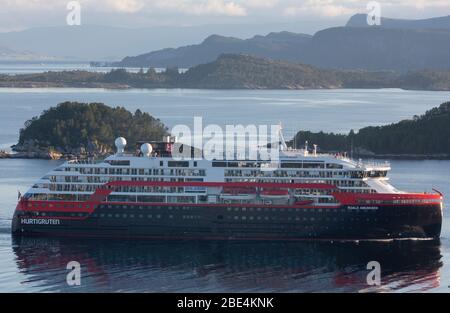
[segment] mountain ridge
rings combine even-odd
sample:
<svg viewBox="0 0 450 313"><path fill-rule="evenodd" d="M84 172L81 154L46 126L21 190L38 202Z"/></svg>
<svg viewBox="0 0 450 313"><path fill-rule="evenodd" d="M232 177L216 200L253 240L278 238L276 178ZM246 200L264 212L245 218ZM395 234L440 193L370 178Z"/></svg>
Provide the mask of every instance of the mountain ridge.
<svg viewBox="0 0 450 313"><path fill-rule="evenodd" d="M135 56L130 56L109 65L120 67L176 67L187 68L213 61L220 55L226 53L245 54L312 65L318 67L351 70L359 69L364 70L393 70L403 72L411 70L436 69L450 69L450 37L450 29L427 29L372 27L358 27L343 26L329 28L316 32L313 36L286 32L270 33L264 36L258 35L245 39L215 35L208 36L201 43L173 48L153 51Z"/></svg>
<svg viewBox="0 0 450 313"><path fill-rule="evenodd" d="M436 17L421 19L417 19L413 20L409 19L401 19L381 17L379 27L395 28L412 29L450 29L450 15L446 16ZM363 14L353 14L348 21L345 26L348 27L372 27L367 24L367 14Z"/></svg>

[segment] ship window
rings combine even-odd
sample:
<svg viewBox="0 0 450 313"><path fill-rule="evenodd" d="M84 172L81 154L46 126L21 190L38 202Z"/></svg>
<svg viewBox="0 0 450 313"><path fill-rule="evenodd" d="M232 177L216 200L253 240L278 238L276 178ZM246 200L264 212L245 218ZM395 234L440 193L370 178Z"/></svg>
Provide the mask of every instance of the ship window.
<svg viewBox="0 0 450 313"><path fill-rule="evenodd" d="M130 165L130 161L128 160L111 160L106 162L113 166L128 166Z"/></svg>
<svg viewBox="0 0 450 313"><path fill-rule="evenodd" d="M342 169L343 167L342 165L333 163L327 163L326 166L327 169Z"/></svg>
<svg viewBox="0 0 450 313"><path fill-rule="evenodd" d="M310 163L304 162L303 164L303 168L324 168L324 164L322 163Z"/></svg>
<svg viewBox="0 0 450 313"><path fill-rule="evenodd" d="M189 167L189 162L187 161L168 161L168 167Z"/></svg>
<svg viewBox="0 0 450 313"><path fill-rule="evenodd" d="M294 163L285 162L281 163L281 168L302 168L302 163Z"/></svg>
<svg viewBox="0 0 450 313"><path fill-rule="evenodd" d="M227 163L225 162L219 162L215 161L217 162L212 162L212 167L226 167L227 165Z"/></svg>
<svg viewBox="0 0 450 313"><path fill-rule="evenodd" d="M197 167L197 161L194 161L193 164L194 167Z"/></svg>
<svg viewBox="0 0 450 313"><path fill-rule="evenodd" d="M164 161L160 161L160 166L163 167L164 165Z"/></svg>

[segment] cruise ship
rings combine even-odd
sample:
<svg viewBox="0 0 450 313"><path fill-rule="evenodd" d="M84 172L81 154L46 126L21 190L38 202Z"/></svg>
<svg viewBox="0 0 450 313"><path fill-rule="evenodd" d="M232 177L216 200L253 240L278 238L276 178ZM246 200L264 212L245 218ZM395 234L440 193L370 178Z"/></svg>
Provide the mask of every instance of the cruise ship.
<svg viewBox="0 0 450 313"><path fill-rule="evenodd" d="M126 140L121 137L115 141L118 152L100 161L67 161L42 177L19 199L12 222L12 232L19 236L37 235L164 239L229 240L376 240L407 238L440 238L443 209L443 195L437 191L429 193L413 193L401 191L393 187L388 181L389 164L355 161L342 155L318 154L316 148L293 149L281 144L277 166L268 170L269 164L262 160L208 160L204 158L177 160L171 155L176 141L170 138L158 142L144 143L133 153L125 153Z"/></svg>

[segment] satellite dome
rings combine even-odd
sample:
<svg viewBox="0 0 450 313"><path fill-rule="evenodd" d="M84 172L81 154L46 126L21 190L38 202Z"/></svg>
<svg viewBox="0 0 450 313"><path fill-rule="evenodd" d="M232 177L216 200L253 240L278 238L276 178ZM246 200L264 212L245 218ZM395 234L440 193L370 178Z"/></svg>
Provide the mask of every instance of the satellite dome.
<svg viewBox="0 0 450 313"><path fill-rule="evenodd" d="M140 149L143 155L146 156L150 156L153 150L152 145L148 143L143 143L145 144L142 144Z"/></svg>
<svg viewBox="0 0 450 313"><path fill-rule="evenodd" d="M122 137L117 137L115 141L115 145L117 149L117 153L123 153L124 151L124 149L127 143L126 139Z"/></svg>

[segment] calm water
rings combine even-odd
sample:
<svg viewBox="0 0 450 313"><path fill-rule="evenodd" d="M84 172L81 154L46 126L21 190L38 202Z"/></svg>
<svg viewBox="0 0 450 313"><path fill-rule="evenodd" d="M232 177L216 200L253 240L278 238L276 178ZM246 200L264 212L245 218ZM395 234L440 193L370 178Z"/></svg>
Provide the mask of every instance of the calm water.
<svg viewBox="0 0 450 313"><path fill-rule="evenodd" d="M441 242L417 241L342 243L253 243L116 241L50 239L31 239L13 240L9 234L11 217L15 206L18 189L24 192L33 181L58 164L58 161L31 160L0 160L0 291L32 292L37 291L169 291L192 292L215 291L275 291L288 292L311 291L373 291L365 284L367 272L366 264L373 260L380 262L382 271L382 285L377 291L450 291L450 220L445 216ZM170 126L180 123L191 124L193 116L203 116L206 123L226 124L273 123L283 122L288 138L297 128L343 132L363 126L385 124L420 113L449 99L450 93L440 92L408 92L399 90L277 91L129 90L123 91L52 89L35 90L0 89L0 146L5 147L16 142L18 131L26 119L59 102L67 100L100 101L112 105L122 105L133 110L139 108L160 118ZM415 191L430 191L433 187L450 196L450 161L392 161L391 182L401 189ZM68 287L65 282L66 264L74 259L82 264L82 287ZM450 203L447 197L445 214Z"/></svg>
<svg viewBox="0 0 450 313"><path fill-rule="evenodd" d="M0 88L0 107L2 130L0 134L0 149L4 149L17 142L18 130L23 126L24 122L48 108L64 101L103 102L111 106L123 106L130 110L141 109L159 118L171 127L177 124L192 125L194 116L202 116L204 123L225 124L277 124L282 121L285 137L290 138L300 129L316 131L345 132L370 125L378 125L395 122L419 114L450 99L450 92L405 91L394 89L372 90L316 90L296 91L280 90L257 91L239 90L233 91L165 89L147 90L136 89L128 90L78 89L32 89Z"/></svg>

